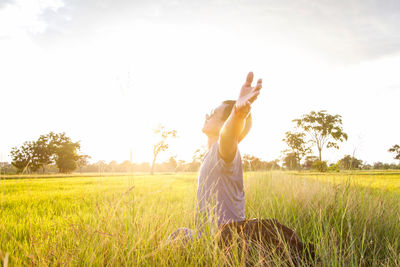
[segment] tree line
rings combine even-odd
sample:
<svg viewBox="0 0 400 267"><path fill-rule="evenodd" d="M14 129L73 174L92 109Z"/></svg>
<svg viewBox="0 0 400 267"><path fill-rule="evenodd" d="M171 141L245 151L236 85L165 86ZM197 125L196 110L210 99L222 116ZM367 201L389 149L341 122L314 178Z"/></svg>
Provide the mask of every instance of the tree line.
<svg viewBox="0 0 400 267"><path fill-rule="evenodd" d="M78 169L81 172L148 172L152 173L157 172L197 172L207 149L203 147L195 151L191 163L171 157L165 162L157 163L157 156L169 148L169 139L178 137L176 130L169 130L160 124L153 132L160 138L153 146L153 159L151 164L146 162L140 163L133 163L127 160L119 164L115 161L108 162L100 161L90 164L89 162L90 156L80 153L80 141L73 141L64 133L58 133L51 132L41 136L35 141L27 141L20 147L13 147L10 153L12 160L11 164L3 162L0 165L3 173L39 173L52 172L69 173ZM265 161L246 153L242 159L244 171L270 170L277 169L301 170L334 171L354 169L400 169L399 165L376 162L372 165L365 164L354 156L346 155L338 161L329 165L323 160L322 156L325 149L333 148L338 149L340 143L347 141L348 135L344 131L342 125L342 118L339 114L333 115L324 110L318 111L313 111L293 120L294 126L292 130L286 132L283 140L288 147L283 152L282 160ZM387 151L394 154L394 159L400 160L400 146L396 144ZM318 151L318 156L312 155L313 147ZM282 167L278 164L282 161Z"/></svg>
<svg viewBox="0 0 400 267"><path fill-rule="evenodd" d="M329 114L325 109L317 112L313 111L298 118L293 120L295 124L294 129L286 132L283 140L286 144L288 148L283 151L283 166L288 169L292 170L309 169L314 169L322 172L330 170L351 169L400 169L399 165L393 164L385 164L377 161L373 166L367 164L363 164L362 160L358 159L353 156L347 155L335 163L332 163L328 168L327 162L322 159L322 150L332 148L339 149L339 143L347 141L348 135L344 131L342 125L342 118L339 114L333 115ZM395 154L394 159L400 160L400 146L396 144L387 151ZM318 156L311 155L313 146L318 152Z"/></svg>
<svg viewBox="0 0 400 267"><path fill-rule="evenodd" d="M51 132L41 136L35 141L27 141L20 147L13 147L10 153L12 160L12 164L16 169L16 173L35 173L40 172L45 173L47 167L54 164L60 173L69 173L77 169L78 164L84 164L90 156L79 154L80 146L80 142L74 142L64 133L57 133Z"/></svg>

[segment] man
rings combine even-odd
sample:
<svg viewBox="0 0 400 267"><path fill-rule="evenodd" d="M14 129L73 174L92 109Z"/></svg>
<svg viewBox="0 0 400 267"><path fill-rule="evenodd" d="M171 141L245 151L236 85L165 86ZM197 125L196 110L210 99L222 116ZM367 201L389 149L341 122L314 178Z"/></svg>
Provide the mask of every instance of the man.
<svg viewBox="0 0 400 267"><path fill-rule="evenodd" d="M266 254L260 258L265 260L272 252L288 264L299 266L315 260L314 248L312 244L303 244L293 230L280 223L275 219L245 219L245 199L241 158L238 148L238 144L249 132L252 122L250 112L251 105L257 98L262 87L262 82L260 78L253 88L252 84L254 75L251 71L247 76L246 80L240 91L239 98L235 101L230 100L225 101L209 114L207 114L202 131L207 135L209 150L205 156L199 171L197 195L198 205L196 217L199 233L204 233L208 228L212 231L219 229L222 245L229 245L234 237L233 232L238 233L245 245L238 243L244 249L246 265L251 265L250 244L260 244L263 249L259 251ZM192 236L181 231L187 240L192 240ZM268 266L268 262L263 262Z"/></svg>
<svg viewBox="0 0 400 267"><path fill-rule="evenodd" d="M241 158L238 148L238 144L247 134L251 127L252 121L250 113L251 104L256 100L262 87L262 82L260 78L253 88L252 84L254 75L251 71L247 76L246 80L240 91L239 98L235 101L230 100L225 101L209 114L207 114L202 131L208 136L208 151L204 158L199 171L197 195L198 206L196 213L196 222L200 235L210 229L213 233L216 228L220 230L221 244L229 246L234 236L233 232L238 233L245 245L238 244L244 249L246 265L251 262L251 257L246 256L251 252L249 244L259 244L264 248L260 251L266 254L260 258L265 259L272 253L288 261L288 265L301 265L309 259L315 259L314 248L312 244L304 245L293 230L281 224L275 219L259 219L245 220L245 199ZM180 228L169 236L169 243L178 239L187 242L193 241L192 230L185 228ZM305 250L308 249L308 258L302 259ZM268 249L272 247L272 252Z"/></svg>
<svg viewBox="0 0 400 267"><path fill-rule="evenodd" d="M252 85L254 75L251 71L247 76L246 80L240 91L239 98L235 101L230 100L225 101L210 114L206 115L206 119L202 131L208 136L208 145L209 151L205 156L199 171L198 185L197 194L198 206L196 219L201 231L207 226L214 228L215 224L219 227L228 223L244 221L245 217L244 211L245 207L245 201L243 181L243 174L241 158L238 148L239 142L246 136L250 129L252 122L250 114L251 104L256 100L262 86L262 81L260 78L254 87Z"/></svg>

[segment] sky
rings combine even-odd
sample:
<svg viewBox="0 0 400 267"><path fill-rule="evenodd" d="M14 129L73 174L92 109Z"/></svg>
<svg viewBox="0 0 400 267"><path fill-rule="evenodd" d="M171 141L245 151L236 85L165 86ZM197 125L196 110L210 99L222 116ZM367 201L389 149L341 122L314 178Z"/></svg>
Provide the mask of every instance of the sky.
<svg viewBox="0 0 400 267"><path fill-rule="evenodd" d="M350 138L338 149L324 149L321 157L333 163L348 153L370 164L377 161L396 162L387 149L400 142L400 130L398 106L400 97L400 0L354 0L325 1L215 0L150 0L146 1L76 0L0 0L0 161L10 161L10 149L49 132L64 132L75 141L80 141L82 153L90 155L92 163L101 160L122 162L129 159L131 150L134 162L150 161L152 157L152 146L156 140L153 130L160 124L177 131L178 137L170 142L170 149L160 155L159 162L173 156L190 162L195 150L206 145L206 137L201 132L205 114L224 100L236 98L248 72L253 71L256 79L263 78L263 90L252 108L253 129L240 146L241 154L252 154L266 161L281 158L285 145L282 140L286 131L294 130L293 120L313 110L326 110L331 114L341 114L343 121L343 128Z"/></svg>

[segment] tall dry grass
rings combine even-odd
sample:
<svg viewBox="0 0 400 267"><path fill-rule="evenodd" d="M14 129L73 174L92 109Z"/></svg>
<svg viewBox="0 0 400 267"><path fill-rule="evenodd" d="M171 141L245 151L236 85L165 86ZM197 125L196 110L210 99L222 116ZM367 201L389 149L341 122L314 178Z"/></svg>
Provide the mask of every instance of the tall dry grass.
<svg viewBox="0 0 400 267"><path fill-rule="evenodd" d="M173 175L109 177L83 177L2 181L0 192L2 199L0 213L0 257L13 266L24 265L143 266L235 266L245 264L240 250L234 245L231 252L227 253L219 248L216 238L210 234L203 235L198 241L188 244L168 245L167 236L179 227L194 228L194 208L197 182L195 173ZM246 173L245 181L246 195L246 218L276 218L282 223L294 229L304 242L313 242L323 266L395 266L400 264L400 212L399 194L355 185L344 174L342 183L325 183L323 175L316 179L283 172ZM271 265L284 265L279 259L272 256L270 260ZM261 262L261 255L255 251L252 260L256 264Z"/></svg>

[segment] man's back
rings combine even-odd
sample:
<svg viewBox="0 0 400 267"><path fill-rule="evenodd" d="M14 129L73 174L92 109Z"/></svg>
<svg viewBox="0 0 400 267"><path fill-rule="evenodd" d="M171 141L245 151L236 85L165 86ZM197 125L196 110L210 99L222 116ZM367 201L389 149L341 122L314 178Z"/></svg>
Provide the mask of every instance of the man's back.
<svg viewBox="0 0 400 267"><path fill-rule="evenodd" d="M199 173L197 196L198 201L197 220L217 220L219 226L231 222L243 221L245 218L244 207L245 209L245 199L243 181L243 175L241 157L238 149L232 162L228 164L220 157L218 150L218 141L211 146L202 163ZM211 217L213 215L216 217Z"/></svg>

